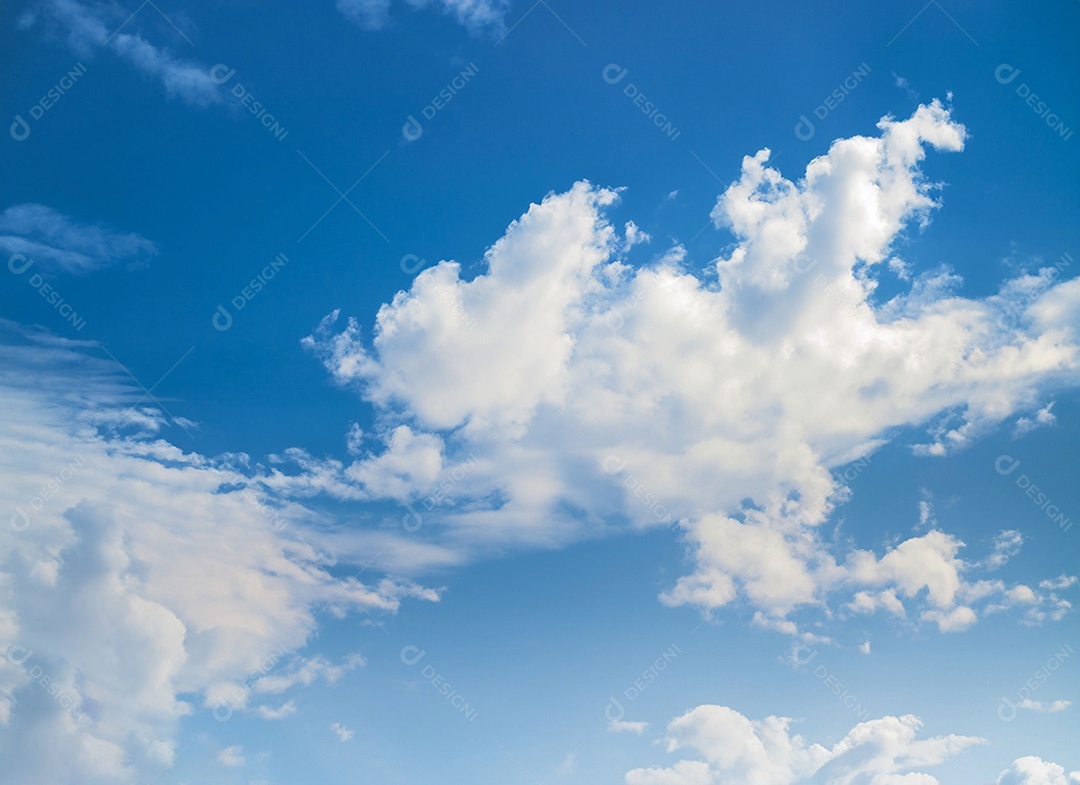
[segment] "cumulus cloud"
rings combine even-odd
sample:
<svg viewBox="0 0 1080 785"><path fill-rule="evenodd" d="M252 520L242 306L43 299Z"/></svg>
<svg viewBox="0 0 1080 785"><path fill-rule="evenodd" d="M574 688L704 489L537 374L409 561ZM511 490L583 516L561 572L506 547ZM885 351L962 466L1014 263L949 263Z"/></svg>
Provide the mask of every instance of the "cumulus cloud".
<svg viewBox="0 0 1080 785"><path fill-rule="evenodd" d="M433 7L450 16L473 33L501 33L505 28L505 17L510 5L509 0L406 0L407 5L414 9ZM349 20L364 29L375 30L385 27L390 21L391 0L337 0L337 9Z"/></svg>
<svg viewBox="0 0 1080 785"><path fill-rule="evenodd" d="M665 739L668 753L690 749L696 758L680 760L671 766L633 769L626 774L626 785L719 785L736 782L758 785L795 785L802 783L821 785L902 785L936 785L939 780L922 770L941 764L964 749L983 742L981 738L955 735L917 738L921 723L914 715L890 716L859 723L832 747L810 742L791 731L792 719L775 715L753 721L731 708L718 705L702 705L671 721Z"/></svg>
<svg viewBox="0 0 1080 785"><path fill-rule="evenodd" d="M1000 775L996 781L997 785L1070 785L1080 781L1080 772L1072 772L1067 775L1063 767L1035 756L1025 756L1014 761L1011 767Z"/></svg>
<svg viewBox="0 0 1080 785"><path fill-rule="evenodd" d="M581 182L530 207L485 254L483 272L469 279L455 260L434 264L380 309L370 338L357 320L332 312L306 341L340 384L354 387L375 407L385 427L385 461L372 454L352 464L309 462L313 491L346 497L404 499L410 508L445 487L423 517L441 542L468 549L507 543L552 545L618 528L677 525L693 546L693 571L662 593L665 603L713 609L743 597L772 620L843 593L852 611L912 616L951 632L973 624L984 609L1023 606L1029 620L1054 618L1070 606L1052 591L978 580L979 563L962 557L963 541L937 528L928 508L921 523L932 530L876 552L879 542L847 551L821 534L833 511L851 493L838 469L866 464L876 449L908 428L926 428L930 437L915 450L925 456L946 456L1019 412L1032 410L1048 389L1077 383L1080 283L1032 275L982 300L960 297L958 275L938 270L913 277L908 290L883 303L875 302L876 278L907 231L926 224L938 204L921 167L928 148L960 152L968 132L936 101L903 120L883 118L879 135L838 140L794 182L768 164L768 150L744 158L741 175L718 199L712 217L738 240L715 264L716 284L687 270L682 246L659 253L649 265L632 267L621 256L640 236L635 227L620 235L607 219L618 192ZM422 446L427 451L410 478L397 457Z"/></svg>
<svg viewBox="0 0 1080 785"><path fill-rule="evenodd" d="M150 14L149 22L160 22L185 48L191 44L171 20L163 19L153 4L140 8L132 19L131 11L114 4L73 0L48 0L37 9L23 16L21 27L29 27L40 21L56 26L66 34L69 42L81 58L89 56L96 50L107 48L142 72L160 81L170 96L176 96L193 105L206 105L221 100L219 87L210 76L209 68L176 56L167 49L154 45L132 30L144 21L141 14Z"/></svg>
<svg viewBox="0 0 1080 785"><path fill-rule="evenodd" d="M217 759L220 764L227 767L236 768L243 767L246 763L246 759L243 755L242 747L238 745L234 745L223 749L217 754Z"/></svg>
<svg viewBox="0 0 1080 785"><path fill-rule="evenodd" d="M353 737L354 732L341 724L336 722L331 723L330 727L333 732L339 739L343 743L348 741Z"/></svg>
<svg viewBox="0 0 1080 785"><path fill-rule="evenodd" d="M29 260L49 271L81 274L119 263L138 264L157 254L158 250L153 242L135 233L121 233L99 226L83 224L47 206L38 204L21 204L9 207L0 214L0 251L21 257L8 262L17 268L23 268Z"/></svg>
<svg viewBox="0 0 1080 785"><path fill-rule="evenodd" d="M437 600L435 591L384 575L380 564L370 567L371 582L354 576L358 569L305 539L319 521L312 510L266 493L236 455L211 458L184 451L153 434L116 426L139 397L112 361L94 358L93 345L40 334L4 335L0 345L0 511L0 725L0 751L8 777L19 782L125 783L151 776L170 764L177 750L174 739L182 718L202 712L224 720L237 711L268 718L287 716L296 704L266 705L263 700L323 679L331 684L364 661L357 653L336 664L305 649L318 631L319 619L358 613L367 619L395 613L406 598Z"/></svg>
<svg viewBox="0 0 1080 785"><path fill-rule="evenodd" d="M1017 530L1002 530L995 535L993 542L993 551L985 561L986 566L990 569L996 569L1003 566L1021 550L1024 540L1022 533Z"/></svg>
<svg viewBox="0 0 1080 785"><path fill-rule="evenodd" d="M1035 412L1031 417L1021 417L1017 419L1014 428L1014 435L1018 437L1025 435L1031 431L1044 426L1053 426L1056 422L1056 416L1052 411L1053 404L1052 402Z"/></svg>
<svg viewBox="0 0 1080 785"><path fill-rule="evenodd" d="M648 728L648 723L641 721L632 721L610 720L608 726L608 731L614 733L620 733L627 732L640 735Z"/></svg>

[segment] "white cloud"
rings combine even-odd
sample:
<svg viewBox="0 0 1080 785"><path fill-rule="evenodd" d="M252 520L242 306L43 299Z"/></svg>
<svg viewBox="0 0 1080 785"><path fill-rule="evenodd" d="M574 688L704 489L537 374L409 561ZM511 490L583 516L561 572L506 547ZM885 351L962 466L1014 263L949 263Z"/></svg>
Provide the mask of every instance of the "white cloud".
<svg viewBox="0 0 1080 785"><path fill-rule="evenodd" d="M923 499L918 502L919 512L919 521L917 525L916 530L920 531L932 526L936 525L936 520L934 514L932 502L928 499Z"/></svg>
<svg viewBox="0 0 1080 785"><path fill-rule="evenodd" d="M254 709L255 714L262 719L267 720L281 720L296 713L296 705L294 700L289 700L276 707L272 707L264 704L256 706Z"/></svg>
<svg viewBox="0 0 1080 785"><path fill-rule="evenodd" d="M1050 426L1056 424L1056 415L1052 413L1053 401L1044 407L1035 412L1032 417L1020 417L1016 422L1014 428L1014 436L1022 436L1037 428L1045 426Z"/></svg>
<svg viewBox="0 0 1080 785"><path fill-rule="evenodd" d="M636 245L651 242L652 237L638 226L633 220L626 222L624 229L624 241L621 249L624 254Z"/></svg>
<svg viewBox="0 0 1080 785"><path fill-rule="evenodd" d="M993 542L993 551L984 563L991 570L1000 568L1021 550L1024 540L1022 533L1017 530L1002 530L995 535Z"/></svg>
<svg viewBox="0 0 1080 785"><path fill-rule="evenodd" d="M327 684L332 685L339 681L345 673L366 663L361 655L355 653L347 657L341 665L335 665L321 655L310 658L297 657L290 667L279 672L261 677L253 683L252 688L255 693L279 694L299 685L307 686L314 682L321 675Z"/></svg>
<svg viewBox="0 0 1080 785"><path fill-rule="evenodd" d="M1000 775L996 781L997 785L1069 785L1080 781L1080 772L1071 772L1067 776L1063 767L1035 756L1025 756L1014 761L1011 767Z"/></svg>
<svg viewBox="0 0 1080 785"><path fill-rule="evenodd" d="M78 274L85 273L118 263L138 264L157 254L158 250L154 243L134 233L119 233L100 226L81 224L51 208L41 204L21 204L9 207L0 214L0 251L10 255L20 255L46 270ZM24 259L18 259L14 265L20 269L27 263Z"/></svg>
<svg viewBox="0 0 1080 785"><path fill-rule="evenodd" d="M235 768L243 767L246 763L246 759L243 755L242 747L238 745L234 745L223 749L218 753L217 758L218 762L224 766Z"/></svg>
<svg viewBox="0 0 1080 785"><path fill-rule="evenodd" d="M336 722L330 724L330 728L342 743L349 741L353 737L354 732L341 724Z"/></svg>
<svg viewBox="0 0 1080 785"><path fill-rule="evenodd" d="M627 732L640 735L647 729L649 724L647 722L639 721L610 720L608 726L608 731L614 733L620 733Z"/></svg>
<svg viewBox="0 0 1080 785"><path fill-rule="evenodd" d="M1025 699L1017 704L1017 708L1032 711L1038 713L1056 713L1064 710L1071 706L1071 702L1067 700L1041 701L1037 701L1029 699Z"/></svg>
<svg viewBox="0 0 1080 785"><path fill-rule="evenodd" d="M153 7L142 8L131 18L131 11L110 3L80 2L76 0L49 0L42 4L40 11L26 16L21 27L31 26L43 16L66 31L69 42L81 57L88 57L97 49L106 47L144 73L159 80L170 96L176 96L193 105L204 105L220 101L219 85L210 77L209 68L177 57L168 50L151 44L137 32L132 32L140 23L141 13L150 14L153 22L161 21L165 30L171 31L178 46L187 47L191 44L175 29L173 20L164 22Z"/></svg>
<svg viewBox="0 0 1080 785"><path fill-rule="evenodd" d="M414 9L423 9L432 6L452 17L471 32L476 33L488 32L497 34L505 31L505 17L510 5L509 0L406 0L407 5ZM349 20L364 29L375 30L385 27L390 21L391 0L337 0L337 9Z"/></svg>
<svg viewBox="0 0 1080 785"><path fill-rule="evenodd" d="M151 435L117 427L124 409L138 401L138 393L111 362L90 357L91 345L36 334L5 335L0 343L0 510L5 510L0 529L0 633L6 657L0 659L0 753L8 776L16 781L84 784L136 782L168 766L177 750L173 740L183 717L204 712L222 720L243 710L270 719L296 710L292 700L276 707L257 704L260 696L280 694L320 678L332 683L363 661L355 654L336 664L304 649L318 632L318 612L329 618L357 611L366 618L395 612L404 598L438 599L434 591L386 576L367 583L355 578L334 578L329 569L350 564L333 549L312 545L304 537L317 533L312 510L266 493L233 455L214 459L182 450ZM382 574L382 565L372 563L367 574ZM44 675L56 689L42 687Z"/></svg>
<svg viewBox="0 0 1080 785"><path fill-rule="evenodd" d="M927 147L960 151L967 133L937 101L904 120L882 119L880 136L838 140L794 182L767 165L768 150L744 159L741 176L720 196L712 218L733 231L739 243L716 263L717 287L683 269L684 250L677 246L639 269L617 259L624 242L605 217L618 194L583 182L530 207L485 254L485 271L466 281L459 263L446 260L419 273L412 286L380 309L370 344L354 318L341 325L335 310L306 341L340 384L355 386L390 427L408 425L410 441L429 435L429 468L414 478L379 471L371 455L350 466L317 461L312 491L348 498L425 498L429 485L449 486L448 502L429 511L443 544L472 551L507 544L557 544L611 528L677 523L694 545L695 570L663 593L664 602L714 608L744 596L768 616L781 618L798 607L824 604L835 591L851 595L852 610L906 614L905 603L943 630L963 629L980 614L968 597L978 565L962 558L960 540L936 529L876 553L829 543L819 530L850 492L834 469L866 460L902 426L926 425L932 437L920 453L945 456L1041 399L1050 387L1076 383L1079 364L1080 284L1042 279L1007 283L992 298L968 299L956 295L957 275L939 271L914 279L910 291L874 307L875 276L908 226L925 224L937 204L919 168ZM1069 603L1044 593L1026 613L1031 622L1065 612ZM988 584L1000 610L1018 603L1009 585ZM1004 307L1023 314L1016 324L998 319Z"/></svg>
<svg viewBox="0 0 1080 785"><path fill-rule="evenodd" d="M921 722L912 715L898 717L888 716L858 724L832 747L810 742L790 730L792 719L772 716L752 721L729 707L704 704L671 721L666 736L667 751L692 750L700 760L683 759L668 767L640 768L626 773L626 785L719 785L736 782L757 785L854 785L861 782L870 785L936 785L937 779L923 770L940 764L970 746L983 743L981 738L953 735L917 739Z"/></svg>
<svg viewBox="0 0 1080 785"><path fill-rule="evenodd" d="M858 646L860 653L867 655L871 654L871 645L869 641L864 641L859 647Z"/></svg>

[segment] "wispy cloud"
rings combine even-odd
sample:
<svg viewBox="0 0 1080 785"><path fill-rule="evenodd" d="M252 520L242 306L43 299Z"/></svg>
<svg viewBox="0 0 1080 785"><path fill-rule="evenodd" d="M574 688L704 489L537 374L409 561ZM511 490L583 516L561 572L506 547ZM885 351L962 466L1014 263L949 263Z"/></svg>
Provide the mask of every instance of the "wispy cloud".
<svg viewBox="0 0 1080 785"><path fill-rule="evenodd" d="M95 50L108 49L144 73L159 80L169 94L194 105L205 105L219 101L221 97L219 85L210 77L209 68L175 55L167 48L150 43L137 31L142 13L164 22L164 28L170 31L176 44L185 48L192 45L186 35L152 3L139 6L134 13L110 2L81 2L77 0L47 0L38 8L24 14L20 22L21 27L28 28L42 22L56 25L66 32L68 41L80 56L90 56Z"/></svg>
<svg viewBox="0 0 1080 785"><path fill-rule="evenodd" d="M450 16L474 34L486 33L501 34L505 29L505 18L510 6L509 0L405 0L405 4L414 9L433 7ZM375 30L383 28L390 23L392 0L337 0L337 7L346 18L364 29Z"/></svg>
<svg viewBox="0 0 1080 785"><path fill-rule="evenodd" d="M7 254L19 254L51 271L81 274L117 264L142 264L159 252L155 243L135 233L122 233L97 225L84 224L45 205L31 203L11 206L0 213L0 250Z"/></svg>

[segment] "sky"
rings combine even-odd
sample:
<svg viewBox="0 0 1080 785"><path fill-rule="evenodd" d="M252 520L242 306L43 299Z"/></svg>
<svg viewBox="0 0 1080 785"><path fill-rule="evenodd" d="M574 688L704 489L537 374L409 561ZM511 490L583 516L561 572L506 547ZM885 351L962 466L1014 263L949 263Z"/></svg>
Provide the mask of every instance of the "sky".
<svg viewBox="0 0 1080 785"><path fill-rule="evenodd" d="M0 6L0 259L0 784L621 783L628 785L1066 785L1080 781L1077 446L1080 442L1080 202L1078 4L969 2L681 4L504 0L345 0L296 3L45 0Z"/></svg>

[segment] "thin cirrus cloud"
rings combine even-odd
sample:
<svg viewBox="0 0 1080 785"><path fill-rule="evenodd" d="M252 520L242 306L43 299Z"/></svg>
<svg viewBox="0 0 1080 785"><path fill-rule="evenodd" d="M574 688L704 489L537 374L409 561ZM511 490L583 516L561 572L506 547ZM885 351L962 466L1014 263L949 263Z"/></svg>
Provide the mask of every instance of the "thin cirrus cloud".
<svg viewBox="0 0 1080 785"><path fill-rule="evenodd" d="M152 14L159 13L153 3L147 11L145 4L133 14L112 3L81 2L77 0L47 0L22 15L19 26L25 29L44 23L57 27L65 33L69 43L81 58L90 56L97 50L106 48L145 74L159 80L169 95L178 97L191 105L202 106L221 101L219 85L211 78L209 68L174 54L168 49L150 43L139 32L131 32L131 28L139 23L139 11ZM166 28L175 30L181 46L189 46L186 36L176 28L172 21L164 18Z"/></svg>
<svg viewBox="0 0 1080 785"><path fill-rule="evenodd" d="M0 639L6 643L0 661L0 756L11 781L66 783L117 783L148 777L170 764L178 748L175 741L182 718L203 711L223 721L238 713L275 721L297 710L289 693L320 680L332 685L365 661L357 652L338 662L303 651L322 621L357 613L367 619L395 613L405 600L437 601L437 591L381 573L379 564L357 577L333 577L331 568L346 562L307 541L315 515L300 505L266 497L242 470L244 455L210 459L178 449L141 426L160 418L127 416L140 399L110 362L92 357L93 344L7 330L0 345L0 473L0 509L7 511L0 532ZM226 749L226 765L236 765L243 757Z"/></svg>
<svg viewBox="0 0 1080 785"><path fill-rule="evenodd" d="M505 30L505 17L510 5L509 0L405 0L405 4L414 9L433 7L452 17L460 24L474 34L487 33L498 34ZM377 30L386 27L391 21L392 0L337 0L337 9L349 20L364 29Z"/></svg>
<svg viewBox="0 0 1080 785"><path fill-rule="evenodd" d="M924 738L920 737L921 721L915 715L888 716L859 723L831 747L811 742L793 731L791 718L771 716L755 721L724 705L701 705L670 722L664 739L668 753L689 751L693 755L666 766L633 769L625 774L626 785L724 785L738 782L759 785L938 785L939 780L932 771L973 746L986 743L983 738L953 734ZM997 785L1069 785L1080 780L1080 771L1066 775L1062 766L1031 756L1017 759L997 780Z"/></svg>
<svg viewBox="0 0 1080 785"><path fill-rule="evenodd" d="M10 255L18 254L54 272L83 274L116 264L142 264L159 252L155 243L135 233L122 233L100 226L81 223L45 205L31 203L10 206L0 214L0 250Z"/></svg>
<svg viewBox="0 0 1080 785"><path fill-rule="evenodd" d="M531 206L485 254L486 271L466 281L457 262L444 261L423 271L379 311L370 342L357 321L333 311L305 342L340 384L355 387L385 422L384 446L348 465L295 454L305 472L268 477L268 483L290 493L398 500L414 515L414 527L454 549L556 544L621 528L676 524L693 545L693 570L662 592L664 603L715 609L742 597L757 607L757 622L797 634L788 616L797 610L835 605L846 615L881 612L948 631L963 630L988 613L1017 609L1029 623L1058 619L1072 606L1054 587L1071 585L1067 575L1031 586L984 578L1020 547L1012 533L1002 532L985 564L959 538L937 528L893 545L843 549L820 532L850 491L831 470L872 454L903 427L922 427L927 435L914 451L928 457L949 455L996 426L1039 408L1054 390L1077 384L1080 280L1056 283L1047 271L1006 281L997 294L976 300L957 295L958 276L938 271L914 277L907 291L882 304L873 301L876 282L908 227L925 224L938 205L920 166L928 149L959 153L968 132L935 100L903 120L883 118L879 135L836 140L796 183L769 165L767 149L744 159L740 177L719 197L712 216L739 240L715 265L718 287L687 271L680 245L661 253L651 266L633 267L620 257L630 244L605 217L619 194L584 182Z"/></svg>

